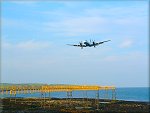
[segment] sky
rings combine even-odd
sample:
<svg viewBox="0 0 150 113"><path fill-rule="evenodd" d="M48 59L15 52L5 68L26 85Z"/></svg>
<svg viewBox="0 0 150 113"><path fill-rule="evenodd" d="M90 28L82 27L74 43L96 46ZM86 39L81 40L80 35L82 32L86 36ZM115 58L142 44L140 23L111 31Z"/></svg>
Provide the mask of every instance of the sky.
<svg viewBox="0 0 150 113"><path fill-rule="evenodd" d="M1 1L1 76L1 82L8 83L36 83L59 84L93 85L98 85L107 86L112 85L118 87L149 87L149 63L148 65L149 57L148 49L149 44L148 27L148 0L138 1L99 1L77 1L60 0L56 1L51 0L43 1L20 1L16 0L12 1ZM91 40L98 41L111 40L111 41L98 46L95 48L85 48L83 49L76 47L65 45L68 44L79 44L80 41Z"/></svg>

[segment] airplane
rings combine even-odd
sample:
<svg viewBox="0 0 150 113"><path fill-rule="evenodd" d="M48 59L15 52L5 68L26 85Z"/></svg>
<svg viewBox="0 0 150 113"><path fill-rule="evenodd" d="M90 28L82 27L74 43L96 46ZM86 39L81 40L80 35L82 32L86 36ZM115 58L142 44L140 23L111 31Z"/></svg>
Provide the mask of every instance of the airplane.
<svg viewBox="0 0 150 113"><path fill-rule="evenodd" d="M76 45L68 44L67 45L79 47L81 47L82 50L83 48L84 47L95 47L99 45L104 43L105 42L112 41L110 40L99 42L91 41L91 39L89 43L87 40L85 41L82 43L83 42L78 42L80 43Z"/></svg>

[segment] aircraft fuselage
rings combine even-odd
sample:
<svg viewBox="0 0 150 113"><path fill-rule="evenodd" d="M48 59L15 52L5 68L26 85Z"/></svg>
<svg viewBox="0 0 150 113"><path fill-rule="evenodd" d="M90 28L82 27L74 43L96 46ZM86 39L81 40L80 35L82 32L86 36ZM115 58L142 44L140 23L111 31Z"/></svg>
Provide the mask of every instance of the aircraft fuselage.
<svg viewBox="0 0 150 113"><path fill-rule="evenodd" d="M90 43L86 41L87 42L84 42L85 45L91 47L92 47L92 43L91 45Z"/></svg>

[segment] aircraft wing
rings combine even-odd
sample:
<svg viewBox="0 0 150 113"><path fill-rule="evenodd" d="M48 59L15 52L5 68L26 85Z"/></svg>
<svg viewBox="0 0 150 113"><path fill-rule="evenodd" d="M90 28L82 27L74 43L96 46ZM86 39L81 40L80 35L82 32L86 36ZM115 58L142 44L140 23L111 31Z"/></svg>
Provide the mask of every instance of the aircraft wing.
<svg viewBox="0 0 150 113"><path fill-rule="evenodd" d="M80 47L80 45L78 45L66 44L70 46L75 46Z"/></svg>
<svg viewBox="0 0 150 113"><path fill-rule="evenodd" d="M103 44L105 42L112 41L110 40L106 40L108 41L104 41L96 43L96 45Z"/></svg>
<svg viewBox="0 0 150 113"><path fill-rule="evenodd" d="M81 45L83 46L79 45L67 44L67 45L71 46L82 47L86 47L86 45Z"/></svg>

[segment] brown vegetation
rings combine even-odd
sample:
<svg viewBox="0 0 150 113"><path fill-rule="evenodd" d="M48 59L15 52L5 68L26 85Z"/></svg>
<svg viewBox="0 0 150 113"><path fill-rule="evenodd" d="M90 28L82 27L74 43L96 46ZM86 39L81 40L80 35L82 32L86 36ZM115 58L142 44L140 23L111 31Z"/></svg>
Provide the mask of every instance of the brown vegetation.
<svg viewBox="0 0 150 113"><path fill-rule="evenodd" d="M143 113L147 112L148 113L149 111L150 104L145 102L136 102L126 101L122 101L100 100L98 101L94 99L88 99L78 98L66 99L50 98L52 99L47 98L43 99L45 98L5 98L1 100L2 105L1 103L0 109L2 113L89 113L112 112L121 112L128 113L135 112L135 113L139 112Z"/></svg>

